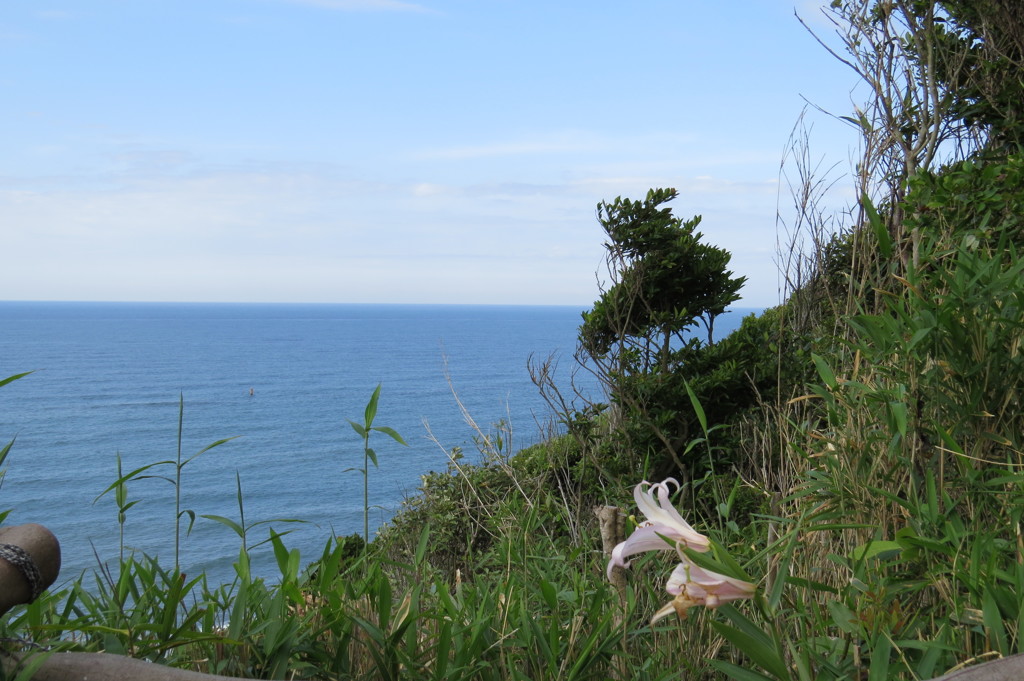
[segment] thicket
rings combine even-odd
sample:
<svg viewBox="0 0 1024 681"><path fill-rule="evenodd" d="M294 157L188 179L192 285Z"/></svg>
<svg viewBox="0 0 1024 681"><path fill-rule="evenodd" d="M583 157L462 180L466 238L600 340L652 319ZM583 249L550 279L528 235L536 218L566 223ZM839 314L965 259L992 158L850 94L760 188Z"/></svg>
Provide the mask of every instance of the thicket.
<svg viewBox="0 0 1024 681"><path fill-rule="evenodd" d="M18 657L41 645L51 650L109 651L196 670L261 678L407 679L923 679L1024 651L1024 469L1021 392L1024 375L1024 243L1024 124L1020 112L1024 82L1024 18L1012 0L837 0L824 10L836 29L819 40L861 79L862 105L839 117L860 134L862 154L851 177L860 200L841 215L824 207L831 181L815 175L807 135L794 135L787 173L796 209L781 221L786 301L716 341L713 320L735 299L743 280L728 272L728 253L702 242L697 219L681 221L665 205L675 194L655 189L642 200L617 199L598 208L607 239L611 283L581 323L580 370L596 371L608 395L591 403L558 386L552 360L533 363L533 377L564 425L564 433L521 452L509 452L503 428L478 433L479 463L452 452L450 470L425 476L420 490L372 543L334 538L310 564L271 533L281 577L267 581L250 576L243 530L235 583L215 586L129 553L116 572L78 580L0 619L4 652ZM623 588L608 583L595 505L633 510L630 492L636 483L670 476L684 483L676 505L717 546L705 564L756 581L756 598L647 624L667 597L660 592L664 555L638 557Z"/></svg>

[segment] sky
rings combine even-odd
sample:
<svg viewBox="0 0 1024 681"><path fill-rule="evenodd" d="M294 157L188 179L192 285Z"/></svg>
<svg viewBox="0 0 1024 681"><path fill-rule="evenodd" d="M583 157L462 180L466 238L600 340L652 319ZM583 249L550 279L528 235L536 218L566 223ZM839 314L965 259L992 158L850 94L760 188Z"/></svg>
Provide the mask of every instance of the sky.
<svg viewBox="0 0 1024 681"><path fill-rule="evenodd" d="M686 219L701 214L704 241L731 251L734 274L748 277L738 306L765 307L780 303L777 213L790 203L779 171L791 132L808 103L841 116L850 113L855 74L826 53L794 13L826 37L832 30L812 0L664 1L386 0L9 0L0 13L0 300L428 303L591 305L606 279L596 203L621 196L640 200L653 187L675 187L674 215ZM848 127L812 108L810 142L815 156L846 168L856 141Z"/></svg>

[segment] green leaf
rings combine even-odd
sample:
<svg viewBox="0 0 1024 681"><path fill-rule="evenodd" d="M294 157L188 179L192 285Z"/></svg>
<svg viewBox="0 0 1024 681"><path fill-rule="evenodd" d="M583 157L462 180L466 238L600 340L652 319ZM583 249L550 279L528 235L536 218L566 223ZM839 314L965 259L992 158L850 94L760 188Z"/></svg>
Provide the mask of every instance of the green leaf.
<svg viewBox="0 0 1024 681"><path fill-rule="evenodd" d="M407 444L397 432L391 428L384 426L374 427L371 430L383 433L389 436L397 442L407 447Z"/></svg>
<svg viewBox="0 0 1024 681"><path fill-rule="evenodd" d="M830 612L834 623L841 630L852 635L860 635L861 626L855 614L848 606L841 602L836 600L827 600L826 606Z"/></svg>
<svg viewBox="0 0 1024 681"><path fill-rule="evenodd" d="M771 677L766 676L758 672L744 668L728 662L720 660L708 660L708 663L713 667L729 677L738 681L771 681Z"/></svg>
<svg viewBox="0 0 1024 681"><path fill-rule="evenodd" d="M908 423L908 413L906 404L900 401L895 400L889 402L888 407L893 420L893 424L900 435L906 438Z"/></svg>
<svg viewBox="0 0 1024 681"><path fill-rule="evenodd" d="M711 625L727 640L740 651L749 657L751 661L778 679L788 679L788 669L785 662L781 657L768 636L735 610L731 609L727 616L735 622L743 622L743 630L712 620ZM752 630L757 633L748 633Z"/></svg>
<svg viewBox="0 0 1024 681"><path fill-rule="evenodd" d="M235 570L241 581L241 587L235 601L235 608L232 614L232 623L229 629L229 634L233 637L238 637L237 633L231 635L231 631L237 631L241 625L240 618L244 616L248 591L247 585L249 584L251 578L250 567L250 562L248 554L243 547L239 553L239 559L234 564Z"/></svg>
<svg viewBox="0 0 1024 681"><path fill-rule="evenodd" d="M376 415L379 397L382 385L378 384L365 408L364 417L364 424L366 428L370 428Z"/></svg>
<svg viewBox="0 0 1024 681"><path fill-rule="evenodd" d="M286 574L289 560L289 552L281 539L281 535L271 529L271 535L270 539L277 564L282 575Z"/></svg>
<svg viewBox="0 0 1024 681"><path fill-rule="evenodd" d="M178 515L178 519L183 515L188 515L190 520L187 527L186 534L187 536L191 534L196 518L196 514L192 509L188 509L181 511Z"/></svg>
<svg viewBox="0 0 1024 681"><path fill-rule="evenodd" d="M911 350L919 343L930 335L932 328L921 328L916 331L908 343L906 350L909 352Z"/></svg>
<svg viewBox="0 0 1024 681"><path fill-rule="evenodd" d="M982 599L982 609L983 619L990 646L1004 655L1011 654L1010 646L1007 637L1002 614L991 587L986 587Z"/></svg>
<svg viewBox="0 0 1024 681"><path fill-rule="evenodd" d="M713 553L701 553L688 548L684 550L686 557L694 564L701 568L729 577L749 582L751 579L737 562L713 540L711 544L714 549Z"/></svg>
<svg viewBox="0 0 1024 681"><path fill-rule="evenodd" d="M767 595L768 607L772 613L777 611L781 602L784 588L787 583L792 584L790 574L790 567L797 544L799 535L798 531L791 531L785 549L778 554L779 560L774 571L775 576L773 582L770 586L770 591Z"/></svg>
<svg viewBox="0 0 1024 681"><path fill-rule="evenodd" d="M123 486L127 482L137 477L140 473L157 466L166 465L174 465L176 462L172 460L166 460L145 465L134 470L127 474L121 476L111 484L99 495L94 499L93 503L95 503L107 493L118 488ZM138 478L140 479L155 477L173 482L171 479L161 476L143 476Z"/></svg>
<svg viewBox="0 0 1024 681"><path fill-rule="evenodd" d="M368 431L360 424L354 421L350 420L348 422L356 433L362 438L366 438Z"/></svg>
<svg viewBox="0 0 1024 681"><path fill-rule="evenodd" d="M883 559L891 557L899 553L903 550L904 546L900 543L896 541L882 540L868 542L853 549L850 557L854 560L860 561L865 559L879 557Z"/></svg>
<svg viewBox="0 0 1024 681"><path fill-rule="evenodd" d="M862 197L862 204L868 217L869 222L878 242L878 246L883 260L887 260L891 257L893 248L892 240L885 226L873 204L865 193Z"/></svg>
<svg viewBox="0 0 1024 681"><path fill-rule="evenodd" d="M200 517L218 522L227 526L233 530L239 537L244 537L244 531L241 525L230 519L222 516L210 514L205 514L200 516Z"/></svg>
<svg viewBox="0 0 1024 681"><path fill-rule="evenodd" d="M871 652L871 660L868 672L868 681L887 681L890 677L889 671L890 667L890 657L892 649L892 644L889 638L883 634L877 638Z"/></svg>
<svg viewBox="0 0 1024 681"><path fill-rule="evenodd" d="M547 580L541 579L540 586L542 594L549 608L553 611L557 611L558 604L557 599L557 595L555 587L549 582Z"/></svg>
<svg viewBox="0 0 1024 681"><path fill-rule="evenodd" d="M178 465L183 468L187 464L201 455L234 439L240 436L233 436L213 442L197 452L184 462Z"/></svg>
<svg viewBox="0 0 1024 681"><path fill-rule="evenodd" d="M826 386L830 389L834 389L837 387L838 383L834 374L823 358L815 353L812 353L811 356L819 375Z"/></svg>
<svg viewBox="0 0 1024 681"><path fill-rule="evenodd" d="M386 644L386 637L383 631L378 627L366 620L357 616L353 616L352 620L358 624L369 636L372 640L382 647Z"/></svg>
<svg viewBox="0 0 1024 681"><path fill-rule="evenodd" d="M0 380L0 387L8 384L14 381L22 378L32 373L34 373L31 371L10 376L4 379Z"/></svg>
<svg viewBox="0 0 1024 681"><path fill-rule="evenodd" d="M430 525L428 524L423 528L415 554L415 564L418 565L422 564L426 552L430 537Z"/></svg>
<svg viewBox="0 0 1024 681"><path fill-rule="evenodd" d="M3 464L4 461L9 454L9 452L15 442L16 438L14 438L5 445L0 451L0 464Z"/></svg>
<svg viewBox="0 0 1024 681"><path fill-rule="evenodd" d="M688 381L684 381L684 384L693 408L704 433L707 434L708 430L706 415L700 402L693 390Z"/></svg>

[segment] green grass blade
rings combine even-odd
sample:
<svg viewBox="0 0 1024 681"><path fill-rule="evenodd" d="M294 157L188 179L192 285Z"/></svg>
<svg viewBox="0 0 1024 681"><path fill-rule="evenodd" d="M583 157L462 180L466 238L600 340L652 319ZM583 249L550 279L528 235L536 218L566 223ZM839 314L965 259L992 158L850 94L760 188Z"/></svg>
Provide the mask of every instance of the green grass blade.
<svg viewBox="0 0 1024 681"><path fill-rule="evenodd" d="M31 371L13 375L1 380L0 381L0 387L8 384L16 380L18 380L34 372L32 371Z"/></svg>
<svg viewBox="0 0 1024 681"><path fill-rule="evenodd" d="M709 664L730 678L740 681L772 681L771 677L766 676L758 672L744 668L728 662L719 660L708 660Z"/></svg>

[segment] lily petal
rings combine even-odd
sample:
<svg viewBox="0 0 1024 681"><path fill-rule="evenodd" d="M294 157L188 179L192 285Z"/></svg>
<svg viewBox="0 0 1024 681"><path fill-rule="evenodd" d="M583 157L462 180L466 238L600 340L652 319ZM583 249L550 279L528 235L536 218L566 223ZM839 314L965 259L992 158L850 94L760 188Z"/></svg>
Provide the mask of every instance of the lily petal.
<svg viewBox="0 0 1024 681"><path fill-rule="evenodd" d="M671 477L660 483L642 482L634 488L634 496L637 506L650 522L676 526L697 534L672 505L670 499L671 492L670 483L678 490L680 486L678 482ZM648 490L644 491L643 486L649 486Z"/></svg>
<svg viewBox="0 0 1024 681"><path fill-rule="evenodd" d="M679 485L676 480L670 478L660 483L642 482L634 488L634 496L638 508L647 519L632 533L628 539L614 547L607 571L610 580L613 567L629 568L628 557L644 551L657 550L678 550L686 547L702 553L709 549L709 539L695 530L688 524L671 504L670 496L671 492L670 485L674 485L678 489Z"/></svg>
<svg viewBox="0 0 1024 681"><path fill-rule="evenodd" d="M612 568L616 566L624 568L629 568L628 557L645 551L666 550L672 550L681 547L687 547L702 553L709 549L709 542L707 538L697 533L682 533L678 527L661 524L645 523L637 528L628 539L614 547L607 571L610 579Z"/></svg>
<svg viewBox="0 0 1024 681"><path fill-rule="evenodd" d="M693 605L702 605L713 608L730 601L753 597L757 586L752 583L723 575L700 567L687 560L684 555L684 561L674 569L667 582L666 590L676 597L675 602L683 599Z"/></svg>

